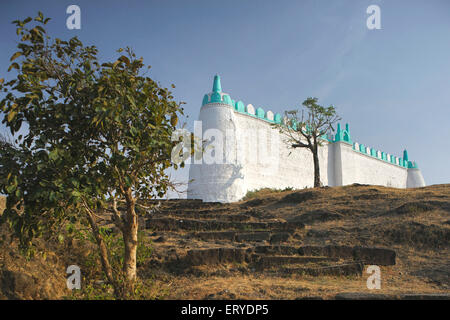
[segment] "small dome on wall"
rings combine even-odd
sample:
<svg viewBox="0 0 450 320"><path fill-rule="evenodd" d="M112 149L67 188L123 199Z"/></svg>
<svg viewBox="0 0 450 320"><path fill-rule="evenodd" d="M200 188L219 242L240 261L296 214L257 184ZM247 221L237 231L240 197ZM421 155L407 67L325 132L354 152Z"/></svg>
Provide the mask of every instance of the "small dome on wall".
<svg viewBox="0 0 450 320"><path fill-rule="evenodd" d="M275 123L281 124L282 118L281 114L277 113L276 115L275 113L274 119Z"/></svg>
<svg viewBox="0 0 450 320"><path fill-rule="evenodd" d="M202 102L202 106L208 103L209 101L209 99L208 94L205 94Z"/></svg>
<svg viewBox="0 0 450 320"><path fill-rule="evenodd" d="M253 105L252 104L248 104L246 108L247 113L254 115L255 115L255 109Z"/></svg>
<svg viewBox="0 0 450 320"><path fill-rule="evenodd" d="M229 95L228 94L224 94L222 97L223 103L227 104L228 105L232 105L232 101Z"/></svg>
<svg viewBox="0 0 450 320"><path fill-rule="evenodd" d="M237 103L236 101L235 108L238 112L245 112L245 106L243 102L242 101L238 101Z"/></svg>
<svg viewBox="0 0 450 320"><path fill-rule="evenodd" d="M211 96L211 101L209 102L214 103L218 103L222 102L222 98L220 93L216 92L213 92Z"/></svg>
<svg viewBox="0 0 450 320"><path fill-rule="evenodd" d="M258 108L256 111L256 115L259 119L260 118L264 119L265 113L263 109L262 108Z"/></svg>

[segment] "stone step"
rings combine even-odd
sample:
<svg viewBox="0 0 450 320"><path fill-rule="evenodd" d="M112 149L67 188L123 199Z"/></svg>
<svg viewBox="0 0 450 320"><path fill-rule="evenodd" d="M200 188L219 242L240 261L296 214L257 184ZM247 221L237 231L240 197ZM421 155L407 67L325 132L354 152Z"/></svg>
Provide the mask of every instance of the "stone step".
<svg viewBox="0 0 450 320"><path fill-rule="evenodd" d="M323 256L334 257L344 259L350 259L363 262L365 264L370 264L384 266L395 265L396 257L396 252L390 249L373 247L365 247L355 246L357 247L334 245L330 245L326 246L301 246L299 249L299 254L309 256Z"/></svg>
<svg viewBox="0 0 450 320"><path fill-rule="evenodd" d="M150 200L144 201L143 205L150 206L156 206L162 209L168 208L173 209L183 209L181 210L190 209L200 210L211 209L215 209L213 210L221 209L228 206L224 204L219 202L204 202L200 199L169 199L163 200L165 199L159 200Z"/></svg>
<svg viewBox="0 0 450 320"><path fill-rule="evenodd" d="M299 254L299 247L283 245L261 245L259 246L255 246L253 249L255 253L260 254L270 254L289 255L295 255Z"/></svg>
<svg viewBox="0 0 450 320"><path fill-rule="evenodd" d="M197 238L204 241L218 240L222 240L235 241L236 233L235 231L207 231L205 232L194 232L189 234L187 238Z"/></svg>
<svg viewBox="0 0 450 320"><path fill-rule="evenodd" d="M235 222L231 221L209 220L187 219L181 219L165 217L166 218L151 218L146 220L146 228L149 229L163 231L189 230L194 231L230 230L234 229L237 230L244 230L249 232L254 231L282 231L293 232L299 228L304 227L304 225L294 224L283 222Z"/></svg>
<svg viewBox="0 0 450 320"><path fill-rule="evenodd" d="M251 259L258 270L276 267L278 268L284 265L291 264L298 264L296 265L302 264L330 262L336 262L340 259L327 257L309 256L296 256L290 255L286 256L282 255L275 255L271 256L265 255L254 254Z"/></svg>
<svg viewBox="0 0 450 320"><path fill-rule="evenodd" d="M152 218L165 218L182 219L186 219L211 220L217 220L237 222L248 221L252 219L252 217L248 215L240 214L223 214L207 213L195 212L191 213L181 212L175 212L171 211L169 212L158 212L152 215Z"/></svg>
<svg viewBox="0 0 450 320"><path fill-rule="evenodd" d="M316 246L304 245L299 247L282 245L263 245L254 247L254 252L261 254L297 255L306 256L320 256L349 260L360 261L366 264L371 264L383 266L395 265L396 254L394 250L384 248L370 247L332 245L322 246Z"/></svg>
<svg viewBox="0 0 450 320"><path fill-rule="evenodd" d="M280 273L292 275L294 274L299 275L322 276L349 276L354 275L361 276L364 269L364 265L360 262L352 262L343 264L336 265L315 267L280 267Z"/></svg>
<svg viewBox="0 0 450 320"><path fill-rule="evenodd" d="M288 232L280 232L258 231L254 232L234 231L207 231L205 232L195 232L188 235L189 238L197 238L204 241L219 240L224 240L236 242L257 242L268 241L271 243L279 243L288 241L292 235Z"/></svg>
<svg viewBox="0 0 450 320"><path fill-rule="evenodd" d="M185 208L163 207L159 207L156 211L157 213L164 214L168 214L191 215L199 215L201 216L209 214L224 215L241 214L243 213L235 210L231 210L229 207L217 208Z"/></svg>
<svg viewBox="0 0 450 320"><path fill-rule="evenodd" d="M232 262L242 263L243 262L250 262L250 257L249 250L245 248L223 247L219 248L195 249L188 250L185 258L187 263L193 266L204 265L212 265L225 263Z"/></svg>

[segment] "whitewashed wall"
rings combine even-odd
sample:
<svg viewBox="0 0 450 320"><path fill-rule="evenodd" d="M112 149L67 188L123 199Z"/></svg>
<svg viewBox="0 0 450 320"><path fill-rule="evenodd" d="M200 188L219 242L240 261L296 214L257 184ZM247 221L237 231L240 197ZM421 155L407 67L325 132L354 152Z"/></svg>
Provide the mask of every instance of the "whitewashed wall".
<svg viewBox="0 0 450 320"><path fill-rule="evenodd" d="M336 158L337 164L341 169L336 171L337 177L338 185L347 185L355 183L379 185L401 188L406 188L408 169L398 166L353 150L351 145L340 142L335 143L336 152L341 156Z"/></svg>
<svg viewBox="0 0 450 320"><path fill-rule="evenodd" d="M300 189L313 186L314 174L312 155L310 151L304 148L290 149L281 140L271 139L271 135L280 136L277 130L273 128L269 122L235 111L231 106L220 103L210 103L202 107L199 118L202 122L204 135L210 133L210 129L219 129L225 136L226 143L221 147L227 160L227 164L191 164L188 191L188 198L197 198L206 201L232 202L240 200L249 191L267 187L281 189L288 187ZM381 185L402 188L409 187L425 185L421 173L395 165L355 151L352 146L342 142L338 142L325 145L319 149L319 158L321 174L321 182L325 185L333 186L346 185L354 183ZM414 175L408 179L408 172ZM274 142L279 141L278 145Z"/></svg>
<svg viewBox="0 0 450 320"><path fill-rule="evenodd" d="M277 130L272 127L270 123L241 113L235 112L236 127L241 128L237 138L238 150L242 151L244 155L238 162L242 164L246 190L255 190L265 187L269 187L282 189L287 187L300 188L309 187L313 186L314 175L312 153L308 150L303 148L289 149L280 136ZM321 179L324 184L328 184L328 147L320 148L319 159L321 170ZM267 151L263 149L267 146Z"/></svg>

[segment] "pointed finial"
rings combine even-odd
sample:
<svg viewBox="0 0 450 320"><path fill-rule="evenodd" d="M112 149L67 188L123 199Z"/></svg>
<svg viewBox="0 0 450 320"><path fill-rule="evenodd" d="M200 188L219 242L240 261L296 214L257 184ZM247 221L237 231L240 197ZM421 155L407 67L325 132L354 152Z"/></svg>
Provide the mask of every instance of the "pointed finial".
<svg viewBox="0 0 450 320"><path fill-rule="evenodd" d="M408 161L408 153L406 149L403 151L403 159L407 161Z"/></svg>
<svg viewBox="0 0 450 320"><path fill-rule="evenodd" d="M221 86L220 77L219 75L215 75L213 85L213 90L211 91L216 92L220 92L222 91Z"/></svg>

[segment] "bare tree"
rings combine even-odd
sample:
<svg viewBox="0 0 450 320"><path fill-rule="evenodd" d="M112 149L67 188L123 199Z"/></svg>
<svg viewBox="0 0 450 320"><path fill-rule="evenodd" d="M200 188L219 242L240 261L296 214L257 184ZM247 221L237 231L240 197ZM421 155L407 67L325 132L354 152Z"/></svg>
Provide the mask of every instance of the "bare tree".
<svg viewBox="0 0 450 320"><path fill-rule="evenodd" d="M325 143L326 139L326 135L334 130L333 125L341 119L336 113L335 106L323 107L317 103L318 99L309 97L302 104L304 109L298 110L286 111L284 121L273 125L282 134L287 138L283 141L291 148L305 148L311 151L313 156L314 172L314 187L321 187L319 160L318 153L319 147Z"/></svg>

